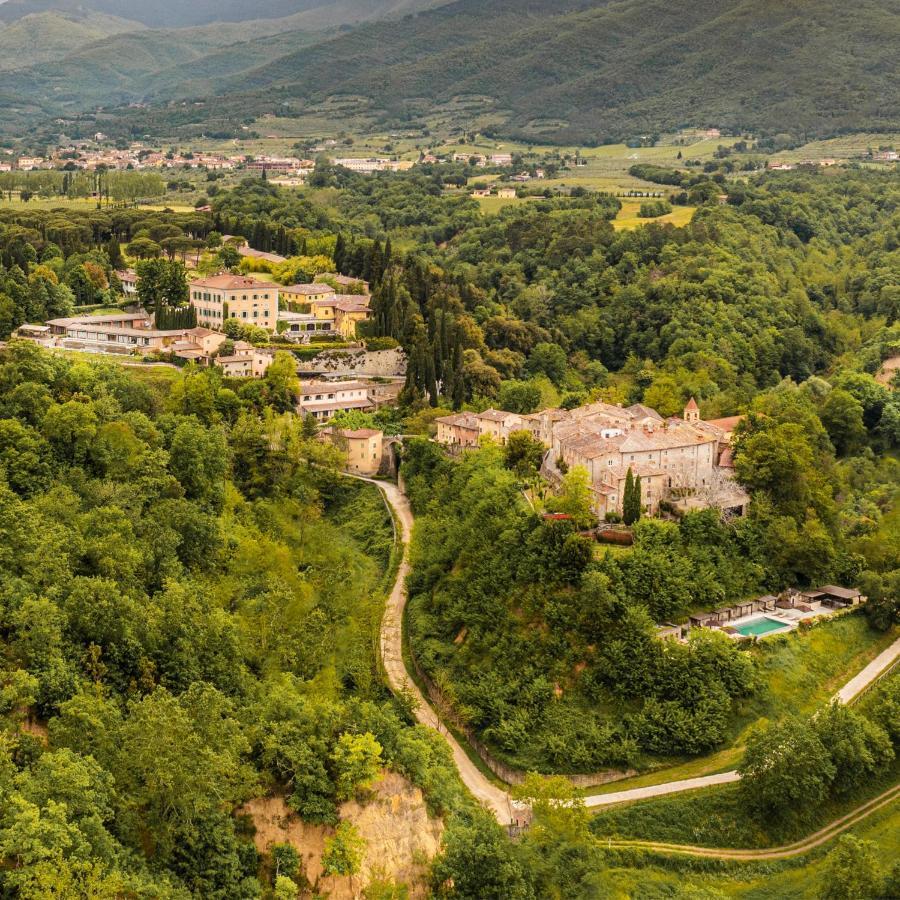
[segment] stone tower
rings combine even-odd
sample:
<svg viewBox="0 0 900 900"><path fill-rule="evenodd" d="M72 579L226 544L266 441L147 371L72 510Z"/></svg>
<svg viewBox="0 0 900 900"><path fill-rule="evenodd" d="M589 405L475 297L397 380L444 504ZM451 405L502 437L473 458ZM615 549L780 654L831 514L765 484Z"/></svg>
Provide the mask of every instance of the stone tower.
<svg viewBox="0 0 900 900"><path fill-rule="evenodd" d="M684 409L683 416L685 422L692 423L700 422L700 413L698 405L693 397L691 397Z"/></svg>

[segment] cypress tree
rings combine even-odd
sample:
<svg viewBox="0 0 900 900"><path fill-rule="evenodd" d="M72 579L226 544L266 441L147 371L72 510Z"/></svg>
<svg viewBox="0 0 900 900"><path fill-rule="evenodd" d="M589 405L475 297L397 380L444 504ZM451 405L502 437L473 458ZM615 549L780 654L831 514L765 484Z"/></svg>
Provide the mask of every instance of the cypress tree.
<svg viewBox="0 0 900 900"><path fill-rule="evenodd" d="M340 274L345 274L344 269L346 262L346 255L347 251L346 244L343 234L339 233L337 236L333 256L335 271Z"/></svg>
<svg viewBox="0 0 900 900"><path fill-rule="evenodd" d="M629 466L627 474L625 476L625 489L622 495L622 518L626 525L633 525L640 518L641 510L640 489L634 479L634 475L631 472L631 466Z"/></svg>
<svg viewBox="0 0 900 900"><path fill-rule="evenodd" d="M454 410L459 410L462 406L465 399L465 393L464 370L462 346L461 341L457 339L454 348L453 371L453 383L452 402Z"/></svg>
<svg viewBox="0 0 900 900"><path fill-rule="evenodd" d="M438 402L438 393L435 372L435 367L434 348L425 347L425 389L431 406L437 406Z"/></svg>

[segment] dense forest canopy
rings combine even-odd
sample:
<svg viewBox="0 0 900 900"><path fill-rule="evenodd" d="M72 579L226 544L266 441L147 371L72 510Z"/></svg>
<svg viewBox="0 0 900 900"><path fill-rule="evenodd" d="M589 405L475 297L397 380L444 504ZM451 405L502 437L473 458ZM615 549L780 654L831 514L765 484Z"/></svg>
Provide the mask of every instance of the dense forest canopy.
<svg viewBox="0 0 900 900"><path fill-rule="evenodd" d="M288 191L256 177L212 196L212 212L177 213L136 208L0 210L0 339L22 324L119 302L116 270L133 263L172 305L184 304L184 265L255 272L290 283L330 270L371 284L373 316L361 337L403 346L410 361L398 408L380 412L379 425L425 436L437 415L494 406L522 412L594 401L647 405L674 416L695 396L705 417L747 413L733 448L737 476L752 494L750 515L732 523L707 510L672 521L638 520L629 552L598 552L572 525L590 521L583 477L569 472L559 498L541 497L534 477L543 451L520 439L449 459L430 441L408 441L403 472L419 525L414 537L409 626L415 658L493 753L522 768L570 773L696 755L727 744L764 689L758 657L715 633L666 647L655 637L655 624L755 594L827 580L860 586L870 598L865 621L881 632L897 623L900 565L897 503L900 399L881 366L900 354L900 218L896 175L876 172L772 173L735 181L710 171L675 184L674 202L698 207L691 223L615 230L619 199L582 190L528 199L490 216L457 191L472 171L463 163L367 177L320 162L304 191ZM13 340L0 357L0 636L4 646L0 827L1 876L21 897L40 897L48 884L123 884L138 896L236 896L255 896L274 887L235 813L248 798L275 791L306 820L333 823L348 783L346 760L393 768L423 787L430 806L451 823L432 877L437 892L466 897L590 896L588 870L601 864L584 843L576 889L538 827L515 850L465 802L439 739L411 726L404 703L388 698L373 661L373 636L391 544L390 524L376 494L341 483L335 458L292 413L297 389L294 360L275 336L253 336L282 350L263 380L234 382L191 367L163 376L52 356ZM243 262L224 234L288 256L287 263ZM545 520L524 501L523 487L572 520ZM70 783L84 785L84 800L71 799Z"/></svg>
<svg viewBox="0 0 900 900"><path fill-rule="evenodd" d="M8 896L257 897L265 890L268 877L238 810L243 801L275 792L308 821L335 823L338 804L385 765L421 785L436 813L467 809L438 736L409 726L404 707L390 701L376 671L372 645L392 543L391 522L376 490L338 479L334 451L304 436L298 419L281 415L257 392L251 400L212 372L187 372L161 381L132 374L119 365L67 361L16 341L0 355L0 722L0 881Z"/></svg>

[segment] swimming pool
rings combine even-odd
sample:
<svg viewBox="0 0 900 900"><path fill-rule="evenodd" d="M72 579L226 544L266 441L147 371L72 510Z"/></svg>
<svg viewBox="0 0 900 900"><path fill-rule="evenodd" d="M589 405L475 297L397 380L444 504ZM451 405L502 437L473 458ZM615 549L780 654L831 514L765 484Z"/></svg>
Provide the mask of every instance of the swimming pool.
<svg viewBox="0 0 900 900"><path fill-rule="evenodd" d="M787 623L763 616L755 619L750 620L740 625L734 626L736 632L743 636L760 636L773 632L790 628Z"/></svg>

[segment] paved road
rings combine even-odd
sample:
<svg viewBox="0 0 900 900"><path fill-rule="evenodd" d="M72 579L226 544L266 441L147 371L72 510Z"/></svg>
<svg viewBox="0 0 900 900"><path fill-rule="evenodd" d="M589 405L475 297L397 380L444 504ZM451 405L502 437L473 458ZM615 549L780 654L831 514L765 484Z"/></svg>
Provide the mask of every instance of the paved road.
<svg viewBox="0 0 900 900"><path fill-rule="evenodd" d="M586 806L590 808L656 797L679 792L735 782L739 780L740 776L735 770L722 773L686 779L610 793L585 797Z"/></svg>
<svg viewBox="0 0 900 900"><path fill-rule="evenodd" d="M897 640L880 654L868 665L845 685L834 697L842 703L847 704L852 700L900 659L900 640Z"/></svg>
<svg viewBox="0 0 900 900"><path fill-rule="evenodd" d="M402 534L403 555L391 593L387 601L381 628L380 651L389 685L395 693L411 695L415 703L415 714L417 721L438 731L449 745L462 780L474 796L493 812L503 826L512 822L513 812L509 794L495 785L481 772L446 728L406 671L402 655L402 620L407 598L405 584L409 568L409 546L414 520L407 498L400 488L389 482L353 476L376 485L381 491ZM738 781L740 776L735 770L727 772L585 797L586 805L591 808L644 799ZM900 638L844 686L835 697L843 702L849 702L900 659Z"/></svg>
<svg viewBox="0 0 900 900"><path fill-rule="evenodd" d="M409 543L414 520L407 498L393 483L364 479L375 484L381 491L392 510L396 522L402 531L403 555L391 593L387 601L381 628L380 651L389 685L394 692L411 696L415 703L415 716L418 722L438 731L450 746L461 779L473 795L494 814L500 824L507 825L512 821L512 809L509 795L490 781L475 765L435 713L407 672L402 658L402 620L407 598L405 582L409 569Z"/></svg>
<svg viewBox="0 0 900 900"><path fill-rule="evenodd" d="M889 804L900 796L900 785L896 785L885 792L811 835L791 844L765 849L739 849L715 848L634 840L610 840L605 843L609 848L638 848L663 853L744 861L783 859L803 854L827 842Z"/></svg>

